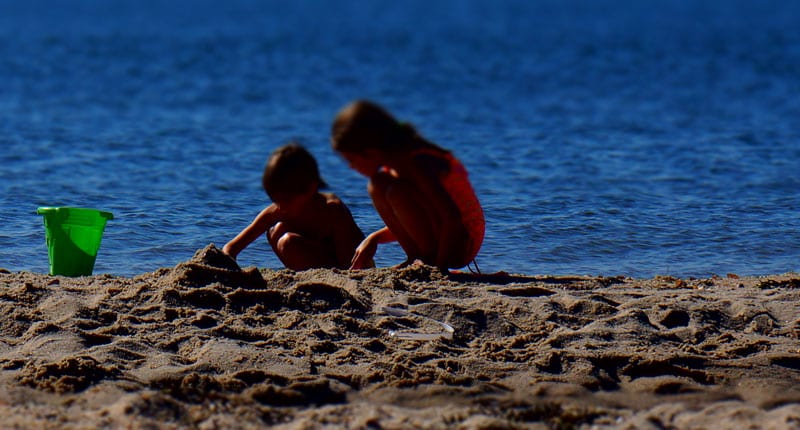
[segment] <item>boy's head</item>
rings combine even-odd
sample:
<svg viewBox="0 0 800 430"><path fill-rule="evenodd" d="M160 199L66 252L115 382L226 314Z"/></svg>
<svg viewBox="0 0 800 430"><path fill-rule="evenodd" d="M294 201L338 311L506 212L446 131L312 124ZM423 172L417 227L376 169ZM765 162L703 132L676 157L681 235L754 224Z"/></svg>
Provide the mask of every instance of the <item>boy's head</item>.
<svg viewBox="0 0 800 430"><path fill-rule="evenodd" d="M272 201L281 201L305 193L312 189L316 189L327 186L320 176L317 164L312 155L301 145L294 143L290 143L275 150L268 160L262 178L262 186Z"/></svg>

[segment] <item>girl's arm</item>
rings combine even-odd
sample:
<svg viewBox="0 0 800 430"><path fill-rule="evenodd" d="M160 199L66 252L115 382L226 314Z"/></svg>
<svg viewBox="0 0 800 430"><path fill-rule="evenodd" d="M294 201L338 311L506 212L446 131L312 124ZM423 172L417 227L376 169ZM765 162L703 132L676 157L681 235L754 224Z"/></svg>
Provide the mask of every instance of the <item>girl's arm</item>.
<svg viewBox="0 0 800 430"><path fill-rule="evenodd" d="M224 246L222 250L226 254L230 256L235 260L240 252L255 240L266 232L276 221L275 212L276 208L273 204L261 211L257 217L244 229L235 237Z"/></svg>
<svg viewBox="0 0 800 430"><path fill-rule="evenodd" d="M372 260L376 252L378 244L387 243L397 241L394 235L387 226L381 229L372 233L364 239L355 251L350 269L362 269L371 266Z"/></svg>

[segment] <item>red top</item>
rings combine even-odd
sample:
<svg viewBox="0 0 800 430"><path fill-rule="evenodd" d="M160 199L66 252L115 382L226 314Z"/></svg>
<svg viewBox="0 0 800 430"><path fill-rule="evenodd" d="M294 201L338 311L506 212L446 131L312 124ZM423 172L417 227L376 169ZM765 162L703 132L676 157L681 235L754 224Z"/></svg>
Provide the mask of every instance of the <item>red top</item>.
<svg viewBox="0 0 800 430"><path fill-rule="evenodd" d="M468 173L462 163L449 152L424 148L413 151L413 155L422 153L444 159L449 165L447 172L442 179L442 184L456 206L461 216L462 222L468 234L468 260L464 263L467 264L477 256L485 234L485 220L482 208L468 177Z"/></svg>

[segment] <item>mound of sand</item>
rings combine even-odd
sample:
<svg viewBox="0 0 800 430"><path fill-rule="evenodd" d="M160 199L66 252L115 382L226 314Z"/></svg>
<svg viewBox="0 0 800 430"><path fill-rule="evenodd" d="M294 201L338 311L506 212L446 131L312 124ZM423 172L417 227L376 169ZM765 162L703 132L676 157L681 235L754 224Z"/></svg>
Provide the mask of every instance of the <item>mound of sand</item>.
<svg viewBox="0 0 800 430"><path fill-rule="evenodd" d="M70 279L30 273L0 272L0 414L6 427L256 428L269 426L375 428L749 428L800 428L800 276L793 274L754 278L731 275L704 280L661 277L650 279L444 274L425 266L357 271L313 270L302 272L241 269L211 244L183 264L130 278L102 275Z"/></svg>

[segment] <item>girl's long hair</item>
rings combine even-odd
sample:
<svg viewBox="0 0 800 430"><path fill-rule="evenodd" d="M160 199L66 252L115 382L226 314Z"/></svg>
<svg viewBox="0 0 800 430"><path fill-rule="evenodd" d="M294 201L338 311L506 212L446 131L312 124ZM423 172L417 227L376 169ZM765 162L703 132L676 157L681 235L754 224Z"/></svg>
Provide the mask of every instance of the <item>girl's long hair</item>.
<svg viewBox="0 0 800 430"><path fill-rule="evenodd" d="M399 152L421 146L437 149L444 152L448 152L421 137L412 125L399 122L382 107L372 102L364 100L359 100L350 104L340 111L333 123L332 130L332 143L333 149L339 152L361 152L367 149L376 149L389 154Z"/></svg>

